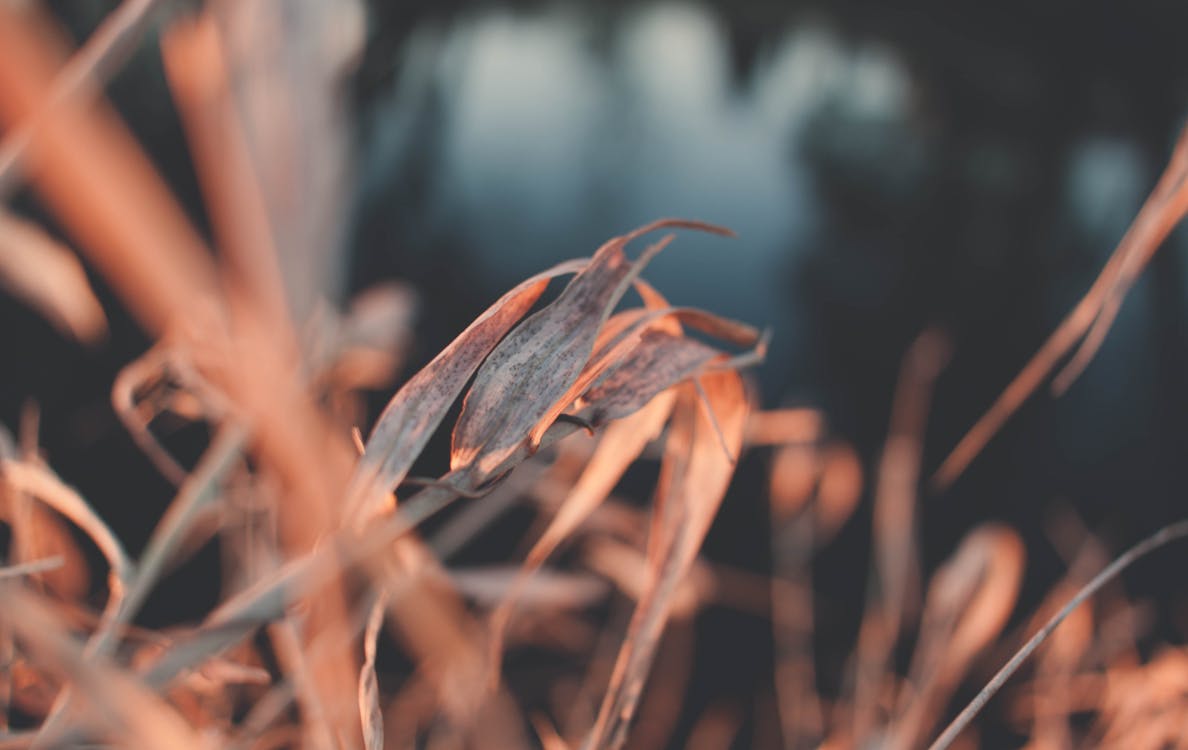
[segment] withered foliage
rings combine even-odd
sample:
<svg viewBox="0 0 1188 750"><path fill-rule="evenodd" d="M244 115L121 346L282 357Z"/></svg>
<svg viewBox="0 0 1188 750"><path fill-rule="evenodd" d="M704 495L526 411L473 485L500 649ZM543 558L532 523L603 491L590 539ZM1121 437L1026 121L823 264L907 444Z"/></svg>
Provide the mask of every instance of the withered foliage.
<svg viewBox="0 0 1188 750"><path fill-rule="evenodd" d="M91 746L205 748L665 747L671 743L691 674L692 616L709 603L771 618L775 682L765 701L714 704L691 726L688 748L726 748L749 722L758 747L919 747L936 734L960 689L982 683L1028 634L1037 631L935 745L978 744L969 720L1034 651L1034 669L1006 692L1002 714L1038 747L1186 747L1188 653L1169 647L1144 662L1135 649L1145 618L1111 580L1137 557L1188 532L1182 525L1165 528L1092 577L1108 560L1089 532L1055 540L1069 552L1069 575L1023 632L1006 633L1026 567L1019 535L999 524L975 528L929 580L923 580L917 542L922 449L932 389L944 366L949 344L940 332L925 332L906 355L886 443L874 476L873 559L865 617L841 691L823 696L814 669L812 560L856 511L866 482L860 459L814 409L759 410L743 371L763 360L767 336L748 325L670 303L641 276L673 234L637 252L630 244L660 229L730 232L699 221L660 219L524 281L496 300L430 362L397 389L364 441L362 390L391 388L409 338L416 293L400 285L376 286L339 310L333 263L347 159L333 91L363 38L359 4L293 1L280 35L277 4L213 0L199 13L148 0L125 0L73 57L36 4L0 4L0 191L26 180L48 206L87 265L100 274L155 343L112 383L112 407L158 471L178 488L138 559L40 451L33 408L14 437L0 427L0 517L13 539L0 574L0 748ZM1139 271L1187 208L1188 147L1180 144L1166 175L1090 294L940 470L950 481L1079 339L1083 347L1056 382L1063 388L1095 351ZM100 91L129 49L157 26L168 81L187 133L217 248L208 247ZM0 285L82 344L102 345L107 321L74 250L31 221L0 210ZM698 556L744 451L770 447L771 577L715 566ZM223 555L220 603L201 621L152 632L133 623L166 574L215 536ZM451 565L452 555L514 505L536 517L521 559L479 568ZM557 655L544 702L527 707L506 678L505 655L525 647ZM164 418L207 427L211 439L193 466L173 454L156 429ZM446 475L429 479L408 475L459 399ZM615 496L631 464L655 460L660 474L646 507ZM106 571L90 570L71 525L103 555ZM381 669L384 648L405 653L411 668ZM106 575L104 606L87 606L96 574ZM454 503L460 506L430 534L421 523Z"/></svg>

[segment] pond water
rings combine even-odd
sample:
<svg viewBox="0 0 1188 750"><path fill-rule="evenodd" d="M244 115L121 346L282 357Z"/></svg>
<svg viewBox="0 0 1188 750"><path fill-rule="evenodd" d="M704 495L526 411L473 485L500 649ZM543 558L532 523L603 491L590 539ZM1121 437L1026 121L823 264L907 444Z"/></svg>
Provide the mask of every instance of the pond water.
<svg viewBox="0 0 1188 750"><path fill-rule="evenodd" d="M763 379L772 386L791 380L794 356L809 345L794 291L798 269L818 243L822 199L802 143L828 122L844 129L857 159L887 157L891 163L870 169L892 190L916 178L926 157L912 128L911 78L892 52L881 43L844 41L819 23L799 24L764 53L744 81L731 70L729 41L712 13L697 5L667 4L628 9L613 17L575 8L529 13L495 10L475 13L448 27L420 28L409 37L390 96L371 112L367 130L376 141L368 160L365 194L376 198L363 215L372 237L414 237L415 252L434 253L443 245L462 248L461 259L489 297L535 271L564 258L587 254L609 236L662 216L697 218L731 227L740 235L735 241L684 233L649 269L646 275L676 303L696 305L775 330L775 338ZM391 174L420 169L417 218L392 208ZM851 268L867 299L885 294L884 263ZM411 220L419 232L393 225L377 232L376 224Z"/></svg>

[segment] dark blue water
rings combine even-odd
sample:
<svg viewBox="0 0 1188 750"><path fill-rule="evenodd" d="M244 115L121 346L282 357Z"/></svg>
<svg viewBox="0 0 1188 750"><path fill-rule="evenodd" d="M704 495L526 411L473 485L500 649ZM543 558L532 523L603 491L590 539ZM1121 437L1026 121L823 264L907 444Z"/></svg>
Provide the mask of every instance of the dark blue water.
<svg viewBox="0 0 1188 750"><path fill-rule="evenodd" d="M850 413L838 381L885 397L900 351L923 326L940 322L961 333L997 315L1026 312L1032 337L1055 322L1088 282L1129 221L1159 167L1133 134L1104 125L1053 133L1050 123L1027 123L1027 101L983 102L981 106L1017 111L1019 120L974 122L979 113L965 114L950 92L892 36L854 33L825 15L792 17L754 43L741 70L730 18L700 3L657 3L606 9L584 4L529 10L477 9L412 28L395 54L395 75L364 114L362 253L375 265L451 272L472 281L476 303L557 260L589 253L607 237L664 215L697 218L732 227L738 240L683 236L650 267L647 276L676 303L696 305L775 330L770 360L760 373L769 403L788 395L818 400ZM1022 348L992 341L1019 361ZM872 383L850 372L865 361ZM1120 325L1147 325L1130 314ZM426 258L446 255L443 267ZM1143 307L1141 288L1131 308Z"/></svg>

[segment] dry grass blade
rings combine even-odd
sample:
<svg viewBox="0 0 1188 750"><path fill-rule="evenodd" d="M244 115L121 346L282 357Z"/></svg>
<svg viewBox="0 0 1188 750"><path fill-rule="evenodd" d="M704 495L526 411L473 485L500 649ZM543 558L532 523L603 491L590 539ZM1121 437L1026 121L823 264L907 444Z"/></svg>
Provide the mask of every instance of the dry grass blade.
<svg viewBox="0 0 1188 750"><path fill-rule="evenodd" d="M112 387L111 397L113 409L136 444L162 475L176 486L181 486L187 475L186 470L154 436L149 426L152 416L141 417L137 404L137 391L145 385L166 371L174 357L172 351L158 345L124 367L117 375Z"/></svg>
<svg viewBox="0 0 1188 750"><path fill-rule="evenodd" d="M56 116L39 121L26 150L33 184L143 325L157 334L182 318L201 329L212 324L211 300L216 298L215 275L206 248L129 132L109 109L96 104L84 107L68 98L54 106ZM19 11L9 4L0 5L0 46L7 58L0 70L0 119L12 126L44 108L59 66L54 33L37 10Z"/></svg>
<svg viewBox="0 0 1188 750"><path fill-rule="evenodd" d="M1091 597L1133 563L1155 550L1169 543L1188 537L1188 519L1164 527L1125 551L1083 587L1003 666L930 746L928 750L945 750L950 747L981 710L1032 653L1042 644L1070 613Z"/></svg>
<svg viewBox="0 0 1188 750"><path fill-rule="evenodd" d="M576 260L560 264L523 282L505 294L481 315L394 395L379 418L369 437L353 481L354 493L392 490L404 477L451 405L457 398L471 376L508 330L526 314L555 276L579 272L586 261ZM351 511L368 515L357 504ZM364 502L365 497L357 497L354 503Z"/></svg>
<svg viewBox="0 0 1188 750"><path fill-rule="evenodd" d="M277 250L267 218L264 197L257 182L243 129L232 100L222 41L214 17L210 14L175 20L161 37L161 50L168 81L181 115L223 263L220 268L226 278L231 304L249 305L274 338L273 345L288 351L295 343Z"/></svg>
<svg viewBox="0 0 1188 750"><path fill-rule="evenodd" d="M300 574L307 573L306 564L290 564L281 571L281 577L268 579L265 585L259 585L230 599L213 612L196 631L176 640L145 672L144 681L155 689L163 689L185 671L226 650L260 628L285 616L288 603L297 597L302 588Z"/></svg>
<svg viewBox="0 0 1188 750"><path fill-rule="evenodd" d="M329 717L328 706L323 699L317 680L311 669L311 654L299 636L295 617L268 624L266 630L281 670L292 681L301 716L301 746L313 750L335 750L348 744L345 734L355 728L348 725L339 725L336 733Z"/></svg>
<svg viewBox="0 0 1188 750"><path fill-rule="evenodd" d="M107 81L125 61L151 21L155 10L165 4L163 0L124 0L102 23L85 44L67 63L53 81L44 104L4 136L0 144L0 197L12 190L16 183L22 158L34 135L58 114L60 109L88 95L97 96Z"/></svg>
<svg viewBox="0 0 1188 750"><path fill-rule="evenodd" d="M387 587L388 598L387 607L394 631L417 661L418 669L435 691L440 710L452 724L467 728L481 719L495 697L486 690L490 683L481 627L469 614L463 601L456 594L447 575L424 547L405 544L399 551L400 561L386 560L383 580ZM374 565L371 574L376 577Z"/></svg>
<svg viewBox="0 0 1188 750"><path fill-rule="evenodd" d="M126 599L117 617L97 633L90 646L92 653L104 653L110 646L118 625L131 620L160 577L197 517L220 497L223 481L242 456L247 440L247 431L240 425L229 425L220 431L193 473L182 486L178 495L152 533L127 590Z"/></svg>
<svg viewBox="0 0 1188 750"><path fill-rule="evenodd" d="M875 563L868 600L868 615L879 621L863 629L858 648L854 714L855 735L862 738L874 726L879 691L883 689L885 673L892 649L900 635L905 618L910 617L917 606L920 593L920 575L916 536L916 509L924 436L933 386L947 358L948 341L938 331L928 331L916 339L904 358L893 401L890 429L879 465L874 504L874 551Z"/></svg>
<svg viewBox="0 0 1188 750"><path fill-rule="evenodd" d="M61 557L64 565L53 570L34 574L32 579L37 585L45 587L63 600L78 601L85 597L90 587L90 574L88 563L81 548L61 516L43 503L37 502L26 493L19 492L0 480L0 518L9 524L12 536L11 561L15 563L27 562L42 558Z"/></svg>
<svg viewBox="0 0 1188 750"><path fill-rule="evenodd" d="M544 563L550 555L612 491L630 464L635 461L648 443L659 435L671 412L676 393L664 392L652 398L651 403L635 413L609 425L585 469L558 512L528 554L515 583L491 616L491 655L497 661L502 649L503 633L512 614L518 597L528 580Z"/></svg>
<svg viewBox="0 0 1188 750"><path fill-rule="evenodd" d="M727 355L694 339L660 330L646 330L641 334L635 347L619 364L608 369L574 405L592 422L597 423L626 416L640 409L662 391L691 378L712 363L727 360Z"/></svg>
<svg viewBox="0 0 1188 750"><path fill-rule="evenodd" d="M784 747L805 747L819 745L825 734L825 714L817 688L814 660L814 608L812 554L824 545L856 505L862 488L861 467L846 446L824 445L825 431L823 415L805 410L785 410L757 420L754 414L748 421L748 439L753 439L757 422L760 436L780 446L773 456L770 480L770 508L773 569L769 599L771 608L774 655L774 706Z"/></svg>
<svg viewBox="0 0 1188 750"><path fill-rule="evenodd" d="M597 251L587 266L575 277L554 302L523 321L489 354L466 397L452 437L451 468L473 467L483 477L488 477L530 434L534 448L553 421L581 391L568 396L589 362L599 332L617 303L650 259L668 243L669 237L647 248L637 261L628 261L624 253L625 244L644 233L667 227L681 227L726 234L727 230L702 223L664 219L607 242Z"/></svg>
<svg viewBox="0 0 1188 750"><path fill-rule="evenodd" d="M268 223L281 254L278 280L287 292L294 321L305 321L319 299L340 300L344 284L343 245L351 203L355 193L352 145L353 125L344 102L348 81L361 55L366 36L367 10L364 0L291 0L283 3L218 2L206 5L220 28L235 110L238 114L251 169L265 202L260 218Z"/></svg>
<svg viewBox="0 0 1188 750"><path fill-rule="evenodd" d="M3 593L7 606L0 610L0 617L24 644L50 668L74 682L87 698L89 710L83 715L88 723L104 732L112 732L129 746L163 747L198 750L208 746L172 707L137 680L105 661L86 657L81 646L63 629L54 613L33 596L9 586Z"/></svg>
<svg viewBox="0 0 1188 750"><path fill-rule="evenodd" d="M543 750L570 750L569 746L559 734L547 717L539 713L533 713L531 717L532 724Z"/></svg>
<svg viewBox="0 0 1188 750"><path fill-rule="evenodd" d="M86 643L85 654L89 657L106 656L116 645L120 627L131 621L164 570L170 556L174 554L196 517L217 497L223 476L240 456L247 437L246 430L234 425L221 431L194 473L183 485L181 492L151 536L138 567L126 582L121 580L120 596L113 594L98 627ZM51 737L69 713L73 698L70 690L64 690L58 696L42 727L42 732Z"/></svg>
<svg viewBox="0 0 1188 750"><path fill-rule="evenodd" d="M582 746L587 750L622 747L633 717L674 596L689 569L721 501L735 466L723 453L713 421L699 403L693 388L684 385L670 431L671 451L666 450L666 463L675 467L658 490L657 519L649 540L649 560L652 566L646 592L638 604L595 723ZM741 447L749 405L741 377L734 370L705 375L702 379L709 401L732 455L737 455Z"/></svg>
<svg viewBox="0 0 1188 750"><path fill-rule="evenodd" d="M585 567L610 581L621 593L639 604L645 601L650 594L656 563L634 546L602 537L594 537L582 546L582 560ZM669 619L686 619L692 616L698 608L713 597L715 582L709 569L694 564L670 596L668 615Z"/></svg>
<svg viewBox="0 0 1188 750"><path fill-rule="evenodd" d="M1166 171L1088 292L986 412L958 443L934 475L933 482L942 488L951 484L1029 396L1033 394L1066 356L1083 340L1084 345L1055 383L1057 391L1065 389L1088 362L1104 338L1125 294L1170 232L1188 211L1188 129L1180 137Z"/></svg>
<svg viewBox="0 0 1188 750"><path fill-rule="evenodd" d="M110 567L109 586L109 597L104 612L104 622L115 616L133 571L133 567L121 544L109 528L78 493L55 476L50 470L39 465L21 461L0 461L0 478L18 491L36 498L67 518L90 537L105 557Z"/></svg>
<svg viewBox="0 0 1188 750"><path fill-rule="evenodd" d="M605 598L609 591L609 586L605 580L589 574L561 572L547 569L538 571L526 585L521 585L518 579L522 570L517 566L487 566L476 568L450 568L449 574L456 587L470 599L482 606L495 606L504 601L514 587L519 587L518 598L525 604L537 609L578 609L591 606Z"/></svg>
<svg viewBox="0 0 1188 750"><path fill-rule="evenodd" d="M0 581L5 579L26 576L56 569L64 565L64 558L56 556L9 566L0 566Z"/></svg>
<svg viewBox="0 0 1188 750"><path fill-rule="evenodd" d="M948 698L975 658L1000 632L1014 608L1024 568L1024 547L1017 533L1004 526L987 524L972 531L945 565L932 579L925 605L920 636L911 669L912 690L900 693L898 716L889 733L886 747L897 750L917 747L930 730Z"/></svg>
<svg viewBox="0 0 1188 750"><path fill-rule="evenodd" d="M381 708L375 664L379 635L382 626L386 601L382 595L376 601L369 612L363 637L364 661L359 674L358 700L365 750L380 750L384 743L383 717Z"/></svg>
<svg viewBox="0 0 1188 750"><path fill-rule="evenodd" d="M106 317L76 256L37 225L0 209L0 286L14 296L23 300L39 312L62 333L86 344L98 344L107 334Z"/></svg>

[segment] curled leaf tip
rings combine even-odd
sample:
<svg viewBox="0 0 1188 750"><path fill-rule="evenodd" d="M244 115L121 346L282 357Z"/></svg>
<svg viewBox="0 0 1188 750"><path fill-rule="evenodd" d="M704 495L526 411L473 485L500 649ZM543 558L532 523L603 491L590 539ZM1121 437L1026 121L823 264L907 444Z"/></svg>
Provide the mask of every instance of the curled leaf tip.
<svg viewBox="0 0 1188 750"><path fill-rule="evenodd" d="M628 242L638 237L660 229L674 228L695 230L728 237L737 237L734 231L723 226L696 220L669 217L656 220L635 229L623 236L623 240Z"/></svg>

